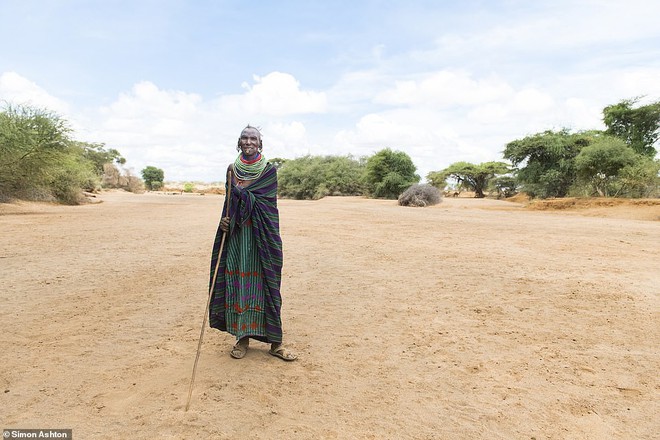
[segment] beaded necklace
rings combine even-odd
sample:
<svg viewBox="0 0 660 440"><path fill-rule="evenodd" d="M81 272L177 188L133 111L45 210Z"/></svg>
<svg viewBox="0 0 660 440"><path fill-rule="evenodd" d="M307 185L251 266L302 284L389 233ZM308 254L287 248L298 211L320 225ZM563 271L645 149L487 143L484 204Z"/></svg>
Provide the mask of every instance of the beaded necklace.
<svg viewBox="0 0 660 440"><path fill-rule="evenodd" d="M265 157L260 152L255 160L249 161L243 158L243 154L240 152L234 163L234 171L237 179L242 181L249 180L254 180L259 178L263 172L267 164Z"/></svg>

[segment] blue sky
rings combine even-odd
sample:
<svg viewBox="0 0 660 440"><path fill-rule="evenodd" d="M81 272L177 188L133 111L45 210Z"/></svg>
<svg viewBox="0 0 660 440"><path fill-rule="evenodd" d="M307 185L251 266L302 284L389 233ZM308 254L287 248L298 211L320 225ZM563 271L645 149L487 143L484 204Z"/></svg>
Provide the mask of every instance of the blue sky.
<svg viewBox="0 0 660 440"><path fill-rule="evenodd" d="M103 143L120 151L136 174L148 164L164 169L167 180L221 181L227 164L236 156L235 141L246 123L262 127L266 157L296 158L306 154L370 155L385 147L408 152L422 176L460 160L476 163L499 159L507 142L548 129L602 129L602 108L622 100L644 95L642 102L660 100L660 2L648 0L608 1L557 0L553 1L360 1L190 1L0 0L0 100L52 109L70 121L77 140Z"/></svg>

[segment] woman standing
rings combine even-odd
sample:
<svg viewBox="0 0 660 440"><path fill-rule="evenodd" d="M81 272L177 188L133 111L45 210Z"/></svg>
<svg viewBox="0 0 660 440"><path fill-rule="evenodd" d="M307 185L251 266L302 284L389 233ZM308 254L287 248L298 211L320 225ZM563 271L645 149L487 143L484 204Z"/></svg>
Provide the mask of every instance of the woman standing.
<svg viewBox="0 0 660 440"><path fill-rule="evenodd" d="M279 229L279 214L277 206L277 170L261 153L263 147L260 130L248 125L241 133L237 147L239 154L235 161L228 167L226 188L231 187L228 213L224 208L213 246L211 262L211 284L214 278L216 265L219 257L218 274L213 285L209 313L210 326L234 335L237 341L229 354L239 360L247 354L250 338L271 344L269 353L286 361L293 361L298 357L282 346L281 301L280 291L282 260L282 245ZM218 255L223 234L227 235L222 255Z"/></svg>

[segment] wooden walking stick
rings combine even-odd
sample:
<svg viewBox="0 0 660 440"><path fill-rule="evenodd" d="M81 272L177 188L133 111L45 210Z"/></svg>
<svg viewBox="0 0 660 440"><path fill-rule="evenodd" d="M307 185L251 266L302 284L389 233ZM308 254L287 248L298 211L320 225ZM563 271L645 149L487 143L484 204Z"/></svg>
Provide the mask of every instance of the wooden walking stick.
<svg viewBox="0 0 660 440"><path fill-rule="evenodd" d="M229 231L223 233L218 253L217 261L215 267L213 279L210 287L202 325L195 359L192 374L187 401L185 409L186 413L188 410L190 405L196 372L201 350L205 328L209 312L210 303L217 276L218 275L219 265L225 242L226 237ZM228 185L228 189L225 202L226 204L226 213L229 218L232 180L232 171L228 169L227 179Z"/></svg>

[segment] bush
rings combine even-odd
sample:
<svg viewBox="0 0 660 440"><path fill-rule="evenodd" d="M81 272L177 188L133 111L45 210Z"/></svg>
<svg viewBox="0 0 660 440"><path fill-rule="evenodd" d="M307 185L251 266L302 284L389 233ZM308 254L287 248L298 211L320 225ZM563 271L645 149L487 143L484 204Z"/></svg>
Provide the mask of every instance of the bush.
<svg viewBox="0 0 660 440"><path fill-rule="evenodd" d="M516 179L511 176L499 176L494 178L489 182L489 186L491 190L496 192L498 199L503 198L508 198L514 196L517 192L518 185Z"/></svg>
<svg viewBox="0 0 660 440"><path fill-rule="evenodd" d="M55 201L67 204L78 204L85 200L83 191L96 191L101 183L114 182L121 176L110 161L122 164L126 161L114 150L106 151L102 144L91 144L70 139L71 130L66 121L56 114L48 111L27 106L16 106L6 105L0 112L0 201L9 201L15 199L23 199L41 201ZM106 169L114 171L112 176L102 175Z"/></svg>
<svg viewBox="0 0 660 440"><path fill-rule="evenodd" d="M398 198L398 204L402 206L424 207L434 205L441 203L441 194L438 188L428 184L414 184L404 191Z"/></svg>
<svg viewBox="0 0 660 440"><path fill-rule="evenodd" d="M48 111L24 106L14 107L8 106L0 112L0 194L7 199L28 197L32 194L39 197L49 193L49 185L52 181L52 177L60 168L60 162L66 158L69 148L70 140L68 136L70 131L65 121L57 115Z"/></svg>
<svg viewBox="0 0 660 440"><path fill-rule="evenodd" d="M634 198L655 197L660 196L660 160L656 160L649 158L641 158L638 162L632 165L629 165L621 169L619 175L619 184L616 195L621 196Z"/></svg>
<svg viewBox="0 0 660 440"><path fill-rule="evenodd" d="M122 178L125 182L123 187L126 191L134 193L140 193L144 192L144 185L143 181L139 178L130 174Z"/></svg>
<svg viewBox="0 0 660 440"><path fill-rule="evenodd" d="M408 187L412 184L416 184L420 180L420 176L415 174L416 168L411 159L406 153L399 151L394 151L387 148L378 152L367 159L364 178L368 190L371 196L377 198L382 198L395 199Z"/></svg>
<svg viewBox="0 0 660 440"><path fill-rule="evenodd" d="M360 161L348 156L307 156L292 160L288 160L280 165L278 172L278 189L280 198L309 199L317 200L326 196L338 196L363 195L362 179L364 166Z"/></svg>
<svg viewBox="0 0 660 440"><path fill-rule="evenodd" d="M94 191L98 184L99 179L94 170L93 164L88 160L76 154L70 154L66 157L63 157L57 168L54 168L48 183L51 192L58 202L70 205L76 205L81 203L85 200L82 191Z"/></svg>

